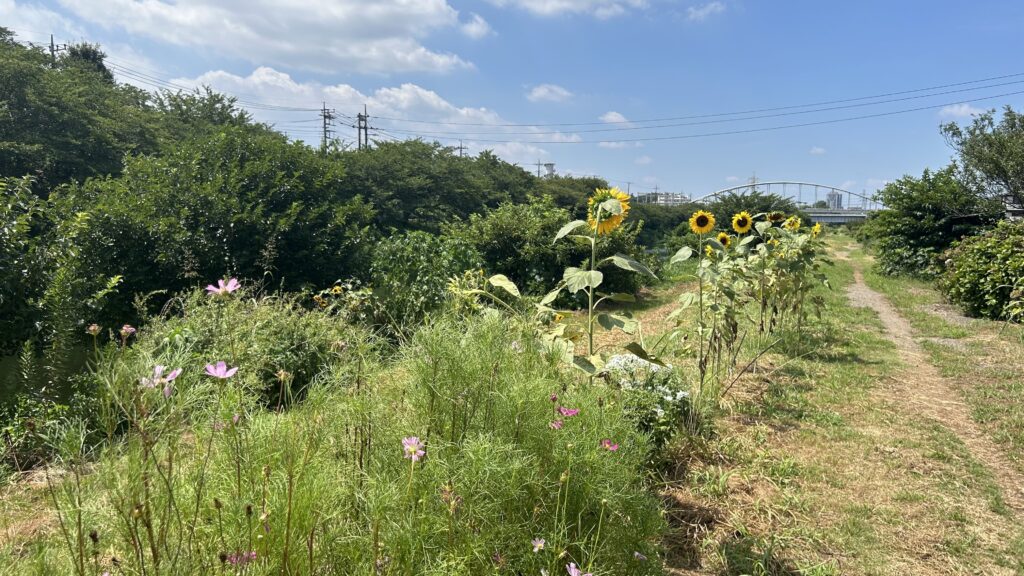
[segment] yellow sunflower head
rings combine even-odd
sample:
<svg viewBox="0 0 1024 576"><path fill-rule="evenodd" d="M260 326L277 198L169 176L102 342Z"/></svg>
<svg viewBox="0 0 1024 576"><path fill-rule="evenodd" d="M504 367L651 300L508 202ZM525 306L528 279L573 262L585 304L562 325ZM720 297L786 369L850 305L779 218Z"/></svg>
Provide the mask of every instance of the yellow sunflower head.
<svg viewBox="0 0 1024 576"><path fill-rule="evenodd" d="M732 226L735 232L742 234L749 232L752 226L752 216L746 211L741 211L733 216L732 221Z"/></svg>
<svg viewBox="0 0 1024 576"><path fill-rule="evenodd" d="M628 212L630 208L628 195L613 187L609 189L597 189L588 201L587 220L591 230L596 229L599 235L608 234L620 226ZM598 222L598 213L601 203L611 199L618 200L622 210L620 214L611 214L602 211L600 215L600 222Z"/></svg>
<svg viewBox="0 0 1024 576"><path fill-rule="evenodd" d="M797 216L791 216L784 222L783 227L792 232L797 232L800 228L802 223L800 218Z"/></svg>
<svg viewBox="0 0 1024 576"><path fill-rule="evenodd" d="M811 230L812 237L816 237L819 236L822 231L822 227L820 221L819 223L815 223Z"/></svg>
<svg viewBox="0 0 1024 576"><path fill-rule="evenodd" d="M785 218L785 214L780 211L774 211L766 213L766 219L773 223L777 223L783 221Z"/></svg>
<svg viewBox="0 0 1024 576"><path fill-rule="evenodd" d="M705 253L708 258L713 258L714 256L714 250L711 245L705 245Z"/></svg>
<svg viewBox="0 0 1024 576"><path fill-rule="evenodd" d="M692 232L703 235L712 231L715 226L715 216L709 212L702 210L698 210L693 214L689 220L689 225Z"/></svg>
<svg viewBox="0 0 1024 576"><path fill-rule="evenodd" d="M727 233L723 231L718 233L717 238L718 241L723 247L728 248L731 242L731 237Z"/></svg>

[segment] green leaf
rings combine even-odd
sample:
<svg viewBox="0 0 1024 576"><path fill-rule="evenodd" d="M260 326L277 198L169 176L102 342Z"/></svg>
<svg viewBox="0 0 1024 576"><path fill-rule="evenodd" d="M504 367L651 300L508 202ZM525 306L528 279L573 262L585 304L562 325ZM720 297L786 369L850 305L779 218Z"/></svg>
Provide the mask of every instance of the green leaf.
<svg viewBox="0 0 1024 576"><path fill-rule="evenodd" d="M648 352L642 345L636 342L632 342L625 346L625 349L642 359L660 366L665 366L664 363L653 354Z"/></svg>
<svg viewBox="0 0 1024 576"><path fill-rule="evenodd" d="M637 301L634 295L625 293L616 293L612 294L606 295L607 298L615 302L623 302L632 303Z"/></svg>
<svg viewBox="0 0 1024 576"><path fill-rule="evenodd" d="M574 356L572 360L573 365L587 374L593 376L597 374L597 368L588 358L581 356Z"/></svg>
<svg viewBox="0 0 1024 576"><path fill-rule="evenodd" d="M566 287L572 294L589 287L593 290L603 282L603 274L599 271L592 271L584 270L574 267L569 267L564 272L563 279L566 283Z"/></svg>
<svg viewBox="0 0 1024 576"><path fill-rule="evenodd" d="M764 221L755 223L755 228L759 234L763 236L767 230L772 227L772 223L767 221Z"/></svg>
<svg viewBox="0 0 1024 576"><path fill-rule="evenodd" d="M602 202L600 205L600 210L605 213L612 215L618 215L622 213L622 206L619 200L614 198L612 198Z"/></svg>
<svg viewBox="0 0 1024 576"><path fill-rule="evenodd" d="M620 268L647 275L656 278L653 272L645 265L625 255L619 253L612 256L608 257L601 261L601 265L607 262L610 262Z"/></svg>
<svg viewBox="0 0 1024 576"><path fill-rule="evenodd" d="M691 257L693 253L693 248L686 246L684 246L674 254L670 260L670 266L687 260Z"/></svg>
<svg viewBox="0 0 1024 576"><path fill-rule="evenodd" d="M600 313L597 317L598 324L608 331L617 328L628 334L632 334L636 332L638 323L634 319L621 315L606 313Z"/></svg>
<svg viewBox="0 0 1024 576"><path fill-rule="evenodd" d="M757 238L754 236L746 236L740 241L739 246L745 246L749 244L755 240Z"/></svg>
<svg viewBox="0 0 1024 576"><path fill-rule="evenodd" d="M587 224L587 222L583 220L575 220L563 226L557 233L554 239L553 243L557 242L557 241L565 236L577 228L583 226Z"/></svg>
<svg viewBox="0 0 1024 576"><path fill-rule="evenodd" d="M542 298L540 305L547 306L554 302L557 297L560 293L564 286L560 285L557 288L551 291Z"/></svg>
<svg viewBox="0 0 1024 576"><path fill-rule="evenodd" d="M680 295L677 301L679 302L681 308L686 308L691 306L697 302L698 296L692 292L685 292Z"/></svg>
<svg viewBox="0 0 1024 576"><path fill-rule="evenodd" d="M713 249L720 251L725 251L725 247L716 239L708 239L707 242L708 245L712 246Z"/></svg>
<svg viewBox="0 0 1024 576"><path fill-rule="evenodd" d="M490 277L487 281L493 286L504 289L507 292L516 297L520 297L521 296L520 292L514 282L513 282L503 274L497 274Z"/></svg>

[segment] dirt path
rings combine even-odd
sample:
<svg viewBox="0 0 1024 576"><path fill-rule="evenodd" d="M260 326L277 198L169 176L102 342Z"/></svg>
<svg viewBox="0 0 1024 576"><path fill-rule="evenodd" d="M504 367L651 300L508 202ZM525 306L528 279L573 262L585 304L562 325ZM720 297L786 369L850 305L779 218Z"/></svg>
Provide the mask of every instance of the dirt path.
<svg viewBox="0 0 1024 576"><path fill-rule="evenodd" d="M961 439L973 457L988 469L1003 492L1002 496L1007 506L1016 511L1018 517L1024 513L1024 480L1005 457L1000 449L972 419L969 407L960 399L960 395L951 382L947 381L929 361L927 353L914 338L912 327L908 320L901 316L886 298L866 285L860 269L854 268L855 282L848 287L848 297L854 306L870 308L877 312L884 326L888 337L895 345L906 368L897 374L892 388L886 391L894 400L893 404L904 409L912 416L923 415L934 420L947 428Z"/></svg>

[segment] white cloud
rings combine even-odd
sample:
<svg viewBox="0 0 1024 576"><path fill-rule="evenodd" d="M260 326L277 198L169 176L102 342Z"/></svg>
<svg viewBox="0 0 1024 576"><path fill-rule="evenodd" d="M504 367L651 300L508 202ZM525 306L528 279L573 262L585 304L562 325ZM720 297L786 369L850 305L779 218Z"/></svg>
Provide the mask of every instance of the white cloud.
<svg viewBox="0 0 1024 576"><path fill-rule="evenodd" d="M635 164L640 165L647 165L652 164L653 160L650 156L644 155L643 156L637 157L634 161Z"/></svg>
<svg viewBox="0 0 1024 576"><path fill-rule="evenodd" d="M522 132L522 127L505 126L511 123L494 111L483 107L457 106L437 93L412 83L381 87L366 94L348 84L325 85L315 82L297 82L288 74L269 67L259 67L246 77L219 70L208 72L196 78L181 78L173 80L175 84L185 86L207 85L222 92L239 95L250 101L316 109L325 101L340 116L335 125L335 134L344 140L355 141L355 129L341 125L352 123L350 119L366 105L370 115L371 139L407 139L420 137L428 141L438 140L447 145L458 145L460 137L471 155L489 148L507 161L520 163L529 170L529 163L550 158L550 154L545 149L523 141L532 138L503 132ZM274 124L280 130L295 138L318 143L320 136L316 112L311 110L306 116L254 109L252 112L257 120ZM577 142L581 140L578 134L556 132L550 135L545 128L536 128L532 131L545 131L544 140L555 142ZM491 132L476 139L469 132L485 131ZM476 124L482 126L467 129L465 124ZM429 123L415 123L401 120L417 120ZM503 140L498 143L486 140Z"/></svg>
<svg viewBox="0 0 1024 576"><path fill-rule="evenodd" d="M472 66L455 54L432 51L422 44L431 33L458 27L458 12L444 0L377 0L371 3L360 0L318 0L299 5L283 0L58 0L61 5L83 20L171 44L206 50L256 63L305 69L319 72L394 73L419 71L446 72Z"/></svg>
<svg viewBox="0 0 1024 576"><path fill-rule="evenodd" d="M602 122L609 123L618 124L631 125L624 115L618 112L614 111L608 111L600 116L599 118Z"/></svg>
<svg viewBox="0 0 1024 576"><path fill-rule="evenodd" d="M735 176L728 176L725 178L725 182L731 184L739 182L741 180L739 177Z"/></svg>
<svg viewBox="0 0 1024 576"><path fill-rule="evenodd" d="M875 191L882 188L888 184L893 181L887 179L869 178L866 180L865 187L867 191Z"/></svg>
<svg viewBox="0 0 1024 576"><path fill-rule="evenodd" d="M529 101L534 102L548 101L553 102L564 102L572 97L572 93L566 89L560 86L552 84L541 84L533 87L527 94L526 97Z"/></svg>
<svg viewBox="0 0 1024 576"><path fill-rule="evenodd" d="M597 145L602 148L609 149L643 148L643 142L611 141L600 141Z"/></svg>
<svg viewBox="0 0 1024 576"><path fill-rule="evenodd" d="M808 154L818 156L826 154L826 149L822 147L818 146L812 146L809 150Z"/></svg>
<svg viewBox="0 0 1024 576"><path fill-rule="evenodd" d="M84 38L84 32L80 27L64 16L39 4L20 3L15 0L0 0L0 20L3 26L15 32L17 40L38 43L49 42L49 34L54 34L56 41L61 42L68 38Z"/></svg>
<svg viewBox="0 0 1024 576"><path fill-rule="evenodd" d="M840 184L839 188L843 190L850 190L855 186L856 182L855 180L845 180Z"/></svg>
<svg viewBox="0 0 1024 576"><path fill-rule="evenodd" d="M471 14L470 20L461 24L461 30L463 34L472 39L480 39L493 33L492 29L485 19L478 14Z"/></svg>
<svg viewBox="0 0 1024 576"><path fill-rule="evenodd" d="M723 2L717 1L713 1L706 4L698 6L692 6L687 9L687 17L689 21L701 22L711 16L725 11L726 6Z"/></svg>
<svg viewBox="0 0 1024 576"><path fill-rule="evenodd" d="M589 14L600 19L606 19L624 14L631 9L640 9L647 6L647 0L488 0L494 5L501 7L513 7L525 10L538 16L555 16L565 14Z"/></svg>
<svg viewBox="0 0 1024 576"><path fill-rule="evenodd" d="M944 106L939 112L939 116L945 118L968 118L977 115L982 114L984 110L972 106L966 103Z"/></svg>

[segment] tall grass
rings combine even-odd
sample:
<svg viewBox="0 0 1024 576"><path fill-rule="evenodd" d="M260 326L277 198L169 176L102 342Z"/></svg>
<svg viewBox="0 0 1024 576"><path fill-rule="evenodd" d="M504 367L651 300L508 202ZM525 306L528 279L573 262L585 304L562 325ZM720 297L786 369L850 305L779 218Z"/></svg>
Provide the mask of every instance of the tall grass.
<svg viewBox="0 0 1024 576"><path fill-rule="evenodd" d="M581 385L538 349L530 325L502 316L444 317L420 329L391 365L383 365L369 336L322 312L304 312L287 301L191 297L184 301L184 315L151 324L133 348L108 347L98 358L94 377L104 389L108 412L100 416L107 437L93 453L82 425L62 435L60 464L50 479L50 497L58 528L33 545L11 570L16 573L111 574L516 574L563 573L570 561L595 574L658 574L657 544L664 526L656 499L644 488L639 471L648 453L648 440L625 418L614 389ZM138 383L158 364L183 370L170 395ZM203 364L218 360L240 368L236 375L222 380L203 374ZM422 440L426 454L418 462L403 457L402 439L414 436ZM287 411L273 393L276 383L303 397Z"/></svg>

